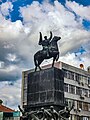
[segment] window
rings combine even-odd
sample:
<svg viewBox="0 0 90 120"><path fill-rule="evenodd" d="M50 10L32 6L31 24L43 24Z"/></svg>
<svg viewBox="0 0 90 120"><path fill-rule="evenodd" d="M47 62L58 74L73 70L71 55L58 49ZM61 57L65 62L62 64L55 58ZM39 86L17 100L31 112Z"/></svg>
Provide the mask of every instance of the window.
<svg viewBox="0 0 90 120"><path fill-rule="evenodd" d="M65 105L68 106L68 100L69 99L65 98Z"/></svg>
<svg viewBox="0 0 90 120"><path fill-rule="evenodd" d="M71 74L70 79L74 80L74 72L71 72Z"/></svg>
<svg viewBox="0 0 90 120"><path fill-rule="evenodd" d="M88 90L87 89L83 89L83 93L87 98L88 96Z"/></svg>
<svg viewBox="0 0 90 120"><path fill-rule="evenodd" d="M88 111L90 111L90 104L88 104Z"/></svg>
<svg viewBox="0 0 90 120"><path fill-rule="evenodd" d="M82 110L82 102L81 101L77 101L77 108L78 110Z"/></svg>
<svg viewBox="0 0 90 120"><path fill-rule="evenodd" d="M83 120L89 120L89 118L87 117L83 117Z"/></svg>
<svg viewBox="0 0 90 120"><path fill-rule="evenodd" d="M82 89L80 87L76 87L76 93L77 95L81 95L82 93Z"/></svg>
<svg viewBox="0 0 90 120"><path fill-rule="evenodd" d="M72 119L76 120L80 120L80 117L78 115L74 115L74 118Z"/></svg>
<svg viewBox="0 0 90 120"><path fill-rule="evenodd" d="M90 77L88 77L88 83L90 86Z"/></svg>
<svg viewBox="0 0 90 120"><path fill-rule="evenodd" d="M66 105L70 107L71 108L74 103L75 106L75 101L71 99L67 99L66 97L65 101Z"/></svg>
<svg viewBox="0 0 90 120"><path fill-rule="evenodd" d="M88 111L88 103L83 102L83 110Z"/></svg>
<svg viewBox="0 0 90 120"><path fill-rule="evenodd" d="M79 82L82 83L83 83L84 79L84 76L83 75L79 75Z"/></svg>
<svg viewBox="0 0 90 120"><path fill-rule="evenodd" d="M89 96L88 96L90 99L90 89L89 92Z"/></svg>
<svg viewBox="0 0 90 120"><path fill-rule="evenodd" d="M65 73L64 72L64 77L68 78L69 79L74 80L74 72L63 69Z"/></svg>
<svg viewBox="0 0 90 120"><path fill-rule="evenodd" d="M75 80L80 83L82 83L82 85L87 84L88 83L87 78L87 77L77 73L75 75Z"/></svg>
<svg viewBox="0 0 90 120"><path fill-rule="evenodd" d="M88 83L87 78L86 76L81 75L80 80L81 83L86 84Z"/></svg>
<svg viewBox="0 0 90 120"><path fill-rule="evenodd" d="M67 77L67 70L63 69L64 71L64 77L68 78Z"/></svg>
<svg viewBox="0 0 90 120"><path fill-rule="evenodd" d="M70 79L70 75L71 75L69 70L68 72L67 70L67 78Z"/></svg>
<svg viewBox="0 0 90 120"><path fill-rule="evenodd" d="M64 86L64 91L67 92L68 92L68 84L65 83Z"/></svg>
<svg viewBox="0 0 90 120"><path fill-rule="evenodd" d="M86 84L88 84L88 78L85 76L83 76L83 82Z"/></svg>
<svg viewBox="0 0 90 120"><path fill-rule="evenodd" d="M68 106L71 108L74 103L74 100L68 99Z"/></svg>
<svg viewBox="0 0 90 120"><path fill-rule="evenodd" d="M69 85L69 93L75 94L75 86L71 85Z"/></svg>
<svg viewBox="0 0 90 120"><path fill-rule="evenodd" d="M74 80L74 72L68 71L67 74L67 78L73 80Z"/></svg>
<svg viewBox="0 0 90 120"><path fill-rule="evenodd" d="M76 73L75 76L75 80L78 81L79 81L79 74Z"/></svg>

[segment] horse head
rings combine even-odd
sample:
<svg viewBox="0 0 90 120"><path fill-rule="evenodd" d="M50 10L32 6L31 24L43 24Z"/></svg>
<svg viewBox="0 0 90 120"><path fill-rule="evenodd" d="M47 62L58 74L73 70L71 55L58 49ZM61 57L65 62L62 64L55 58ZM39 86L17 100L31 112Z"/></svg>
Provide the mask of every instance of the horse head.
<svg viewBox="0 0 90 120"><path fill-rule="evenodd" d="M52 41L56 41L56 42L61 39L61 37L55 36L54 36L52 40Z"/></svg>

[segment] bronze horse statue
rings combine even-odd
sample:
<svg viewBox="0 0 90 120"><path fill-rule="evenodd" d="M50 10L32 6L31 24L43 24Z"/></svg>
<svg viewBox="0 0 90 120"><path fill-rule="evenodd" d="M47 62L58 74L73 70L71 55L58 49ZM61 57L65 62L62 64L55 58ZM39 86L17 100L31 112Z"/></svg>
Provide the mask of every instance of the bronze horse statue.
<svg viewBox="0 0 90 120"><path fill-rule="evenodd" d="M52 40L51 39L50 44L48 48L49 48L49 55L48 57L46 51L42 50L39 50L39 51L35 53L34 57L35 71L37 70L37 67L41 70L40 64L42 63L44 59L49 59L53 57L53 61L52 66L53 68L55 60L57 61L59 58L59 52L57 43L61 38L62 37L54 36Z"/></svg>

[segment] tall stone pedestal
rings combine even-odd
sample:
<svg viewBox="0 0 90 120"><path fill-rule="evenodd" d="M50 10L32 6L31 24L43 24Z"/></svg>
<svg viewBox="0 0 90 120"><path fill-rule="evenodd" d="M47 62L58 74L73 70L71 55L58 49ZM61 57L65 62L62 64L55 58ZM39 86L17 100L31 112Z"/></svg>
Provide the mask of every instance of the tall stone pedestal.
<svg viewBox="0 0 90 120"><path fill-rule="evenodd" d="M47 68L49 69L40 70L42 71L33 72L29 72L27 75L27 105L23 106L29 111L33 110L37 110L41 108L42 107L46 108L47 109L51 107L49 106L54 106L55 109L58 110L62 109L64 106L64 76L62 70L55 68Z"/></svg>

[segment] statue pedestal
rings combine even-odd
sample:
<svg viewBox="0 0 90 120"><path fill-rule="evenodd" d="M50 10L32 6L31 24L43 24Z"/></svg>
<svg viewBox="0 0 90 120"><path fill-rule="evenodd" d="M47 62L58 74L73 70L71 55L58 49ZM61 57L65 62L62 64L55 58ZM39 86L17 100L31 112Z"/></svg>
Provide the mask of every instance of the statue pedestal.
<svg viewBox="0 0 90 120"><path fill-rule="evenodd" d="M62 109L64 106L64 78L63 71L59 69L52 67L54 68L50 68L35 72L29 72L27 75L27 106L26 104L25 108L31 111L32 110L37 110L41 108L42 107L46 108L47 109L51 107L49 106L54 106L55 109L58 110Z"/></svg>

